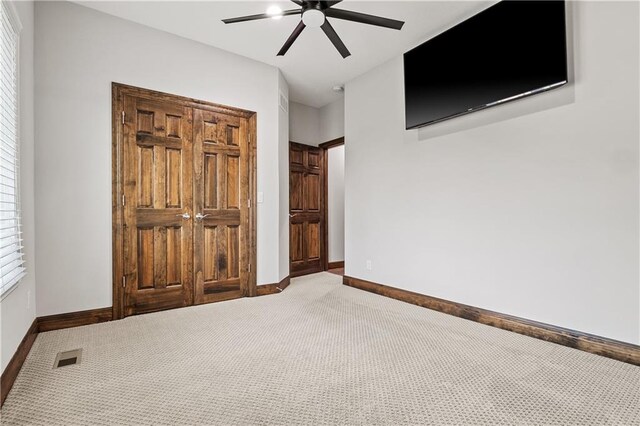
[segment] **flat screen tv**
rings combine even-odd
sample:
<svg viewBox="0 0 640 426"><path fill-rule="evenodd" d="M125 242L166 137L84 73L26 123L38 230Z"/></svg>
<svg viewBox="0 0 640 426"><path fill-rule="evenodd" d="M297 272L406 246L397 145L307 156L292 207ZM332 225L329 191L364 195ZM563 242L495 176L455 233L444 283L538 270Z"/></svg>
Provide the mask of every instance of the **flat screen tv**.
<svg viewBox="0 0 640 426"><path fill-rule="evenodd" d="M543 1L503 0L404 54L404 70L406 129L424 126L561 86L567 82L565 1Z"/></svg>

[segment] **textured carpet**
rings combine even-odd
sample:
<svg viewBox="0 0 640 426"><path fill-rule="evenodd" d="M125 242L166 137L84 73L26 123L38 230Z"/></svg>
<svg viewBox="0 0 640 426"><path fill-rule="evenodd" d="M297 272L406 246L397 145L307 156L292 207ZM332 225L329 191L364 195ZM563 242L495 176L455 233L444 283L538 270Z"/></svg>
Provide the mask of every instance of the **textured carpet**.
<svg viewBox="0 0 640 426"><path fill-rule="evenodd" d="M451 424L640 425L640 368L450 316L340 285L341 277L323 273L297 279L283 293L139 316L113 322L40 334L2 410L2 424L101 424L108 425L131 424ZM78 348L84 349L81 365L52 369L57 352Z"/></svg>

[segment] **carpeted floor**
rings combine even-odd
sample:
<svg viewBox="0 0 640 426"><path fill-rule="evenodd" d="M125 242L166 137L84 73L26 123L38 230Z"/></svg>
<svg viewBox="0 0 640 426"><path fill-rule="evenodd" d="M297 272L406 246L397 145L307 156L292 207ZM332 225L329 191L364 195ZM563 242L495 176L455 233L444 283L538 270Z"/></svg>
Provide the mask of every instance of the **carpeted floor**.
<svg viewBox="0 0 640 426"><path fill-rule="evenodd" d="M640 425L640 368L417 307L340 285L341 276L325 273L295 279L284 293L143 315L113 322L40 334L3 408L2 424L74 425L79 424L236 424L240 425L267 424L435 424L492 425L501 424L574 425L599 424ZM81 364L57 369L52 368L57 352L78 348L84 351Z"/></svg>

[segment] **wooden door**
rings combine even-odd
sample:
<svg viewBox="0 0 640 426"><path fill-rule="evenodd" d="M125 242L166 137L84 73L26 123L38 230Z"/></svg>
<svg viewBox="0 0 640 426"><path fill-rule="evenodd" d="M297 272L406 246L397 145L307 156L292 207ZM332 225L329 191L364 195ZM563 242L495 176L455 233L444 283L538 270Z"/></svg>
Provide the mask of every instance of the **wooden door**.
<svg viewBox="0 0 640 426"><path fill-rule="evenodd" d="M248 136L247 131L248 119L199 109L194 109L194 209L196 213L194 228L195 272L195 303L203 303L240 297L249 294L248 282L250 269L249 250L249 161Z"/></svg>
<svg viewBox="0 0 640 426"><path fill-rule="evenodd" d="M292 277L323 271L325 260L324 240L322 237L324 233L324 184L323 149L295 143L290 143L289 157L290 161L290 273Z"/></svg>
<svg viewBox="0 0 640 426"><path fill-rule="evenodd" d="M112 206L113 228L113 319L130 315L256 294L256 239L257 210L250 205L256 194L256 116L254 112L159 92L113 83L113 183Z"/></svg>
<svg viewBox="0 0 640 426"><path fill-rule="evenodd" d="M193 220L192 175L192 146L191 109L164 101L156 101L126 95L124 99L124 150L123 163L124 185L124 227L123 231L124 271L124 316L193 304L193 247L192 224Z"/></svg>

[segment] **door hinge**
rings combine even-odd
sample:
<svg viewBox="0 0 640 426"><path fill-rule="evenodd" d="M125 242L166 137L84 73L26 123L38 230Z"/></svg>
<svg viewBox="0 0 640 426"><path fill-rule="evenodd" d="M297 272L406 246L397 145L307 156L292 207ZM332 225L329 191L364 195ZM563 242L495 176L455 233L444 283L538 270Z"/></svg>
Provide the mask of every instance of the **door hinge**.
<svg viewBox="0 0 640 426"><path fill-rule="evenodd" d="M122 120L122 124L125 124L125 111L122 111L121 114Z"/></svg>
<svg viewBox="0 0 640 426"><path fill-rule="evenodd" d="M122 276L122 287L125 288L126 286L126 276Z"/></svg>
<svg viewBox="0 0 640 426"><path fill-rule="evenodd" d="M251 272L251 264L249 264L248 267L248 272Z"/></svg>
<svg viewBox="0 0 640 426"><path fill-rule="evenodd" d="M126 198L125 200L125 196L123 193L122 198L122 206L125 206L126 200L125 202Z"/></svg>

